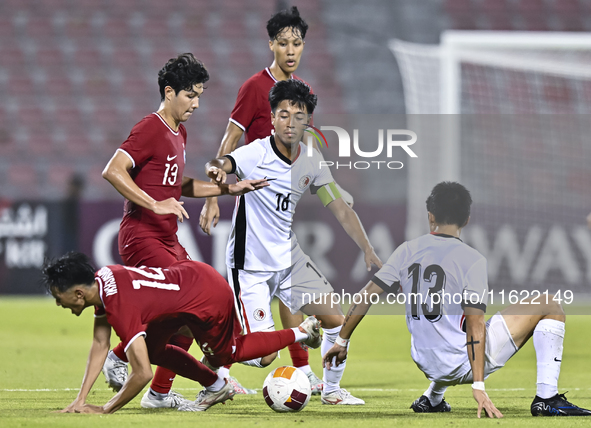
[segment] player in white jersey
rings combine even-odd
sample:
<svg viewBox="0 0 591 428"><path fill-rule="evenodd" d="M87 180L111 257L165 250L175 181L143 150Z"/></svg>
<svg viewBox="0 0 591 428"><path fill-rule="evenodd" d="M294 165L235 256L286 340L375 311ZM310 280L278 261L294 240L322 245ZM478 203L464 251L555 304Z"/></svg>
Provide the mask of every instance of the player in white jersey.
<svg viewBox="0 0 591 428"><path fill-rule="evenodd" d="M557 385L562 357L565 322L565 316L561 306L551 297L513 304L484 322L488 293L486 261L483 256L460 240L461 229L469 222L471 199L468 189L457 183L443 182L435 186L427 200L428 217L431 233L404 243L396 249L387 262L361 291L362 303L351 307L335 345L322 357L326 367L337 367L346 359L348 342L353 332L377 296L383 293L403 293L406 304L406 320L411 337L411 355L416 364L432 382L427 391L410 406L416 412L448 412L452 409L442 396L448 386L471 383L474 397L478 404L477 416L480 417L483 408L489 417L503 417L502 413L496 408L485 392L484 381L489 375L500 368L533 336L537 362L537 392L531 406L533 416L590 416L591 411L577 407L567 401L564 394L558 394Z"/></svg>
<svg viewBox="0 0 591 428"><path fill-rule="evenodd" d="M305 145L301 141L317 100L305 83L294 79L277 82L269 94L274 135L251 143L234 151L229 155L210 161L206 166L206 171L211 178L218 179L218 169L235 174L241 180L259 176L266 177L270 184L258 198L240 197L235 208L227 255L229 283L234 287L237 307L246 334L274 328L270 304L275 295L294 313L301 310L304 314L315 315L321 322L324 332L321 346L324 353L335 343L344 318L340 305L332 306L326 296L333 292L332 287L307 255L303 253L291 228L295 207L303 194L312 184L320 189L317 193L324 205L328 207L352 239L364 252L368 271L373 264L381 268L381 262L375 253L357 215L341 198L329 169L320 167L321 157L315 149L309 155ZM336 370L324 371L324 386L321 397L323 404L364 404L363 400L358 399L340 387L344 366ZM250 361L249 365L264 367L276 358L276 353L260 359ZM322 295L324 303L318 301Z"/></svg>

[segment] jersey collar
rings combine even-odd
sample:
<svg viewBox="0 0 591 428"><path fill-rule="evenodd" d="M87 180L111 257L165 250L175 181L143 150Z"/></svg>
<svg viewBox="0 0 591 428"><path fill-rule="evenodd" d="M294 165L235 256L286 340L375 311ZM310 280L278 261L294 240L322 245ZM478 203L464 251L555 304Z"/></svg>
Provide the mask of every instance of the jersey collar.
<svg viewBox="0 0 591 428"><path fill-rule="evenodd" d="M266 66L265 70L271 78L276 84L277 80L272 74L269 68L267 67Z"/></svg>
<svg viewBox="0 0 591 428"><path fill-rule="evenodd" d="M157 112L153 112L153 114L157 116L161 121L170 131L173 135L177 136L179 135L179 131L178 131L175 132L168 124L161 115ZM180 130L180 124L179 126L179 130Z"/></svg>
<svg viewBox="0 0 591 428"><path fill-rule="evenodd" d="M459 240L460 242L464 242L458 237L456 237L451 235L440 233L434 232L430 232L430 234L436 236L446 238L453 238Z"/></svg>
<svg viewBox="0 0 591 428"><path fill-rule="evenodd" d="M290 159L283 155L279 150L275 142L274 136L272 134L270 137L270 143L272 148L274 152L281 160L289 165L292 165L293 163ZM301 147L298 143L298 152L294 161L295 162L299 156L301 151Z"/></svg>

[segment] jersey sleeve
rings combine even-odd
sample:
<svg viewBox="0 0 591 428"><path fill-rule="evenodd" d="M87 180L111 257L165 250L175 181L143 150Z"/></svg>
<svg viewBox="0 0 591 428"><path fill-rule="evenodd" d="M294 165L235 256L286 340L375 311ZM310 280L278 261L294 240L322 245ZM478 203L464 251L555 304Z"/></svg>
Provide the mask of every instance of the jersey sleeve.
<svg viewBox="0 0 591 428"><path fill-rule="evenodd" d="M107 310L107 318L112 327L120 339L125 351L126 351L131 343L140 336L146 336L146 325L142 324L141 319L141 315L135 307L127 307L124 310L110 307ZM112 313L112 317L108 315Z"/></svg>
<svg viewBox="0 0 591 428"><path fill-rule="evenodd" d="M154 149L155 145L151 138L151 134L147 125L148 120L143 120L143 121L135 125L127 139L121 145L118 150L121 151L131 159L134 169L137 165L140 165L153 156Z"/></svg>
<svg viewBox="0 0 591 428"><path fill-rule="evenodd" d="M264 147L260 144L248 144L250 145L243 146L235 150L226 156L232 163L233 171L230 172L233 173L240 179L248 179L250 175L264 156Z"/></svg>
<svg viewBox="0 0 591 428"><path fill-rule="evenodd" d="M472 307L486 311L486 307L488 302L488 286L487 263L485 258L481 257L477 262L473 264L466 274L464 281L463 288L464 299L463 300L462 307Z"/></svg>
<svg viewBox="0 0 591 428"><path fill-rule="evenodd" d="M230 116L230 120L244 131L248 128L253 121L258 110L259 98L258 100L255 82L249 79L240 87L234 108L233 109Z"/></svg>
<svg viewBox="0 0 591 428"><path fill-rule="evenodd" d="M311 184L311 188L317 190L318 188L330 183L334 182L332 175L328 166L321 166L322 157L317 150L313 150L313 159L314 165L316 169L316 173Z"/></svg>
<svg viewBox="0 0 591 428"><path fill-rule="evenodd" d="M387 261L378 272L377 271L372 280L373 282L384 290L391 293L397 293L400 286L400 268L404 261L404 256L406 247L406 243L402 243L392 254Z"/></svg>
<svg viewBox="0 0 591 428"><path fill-rule="evenodd" d="M100 306L95 306L94 309L94 317L97 318L102 318L106 316L106 313L104 307Z"/></svg>

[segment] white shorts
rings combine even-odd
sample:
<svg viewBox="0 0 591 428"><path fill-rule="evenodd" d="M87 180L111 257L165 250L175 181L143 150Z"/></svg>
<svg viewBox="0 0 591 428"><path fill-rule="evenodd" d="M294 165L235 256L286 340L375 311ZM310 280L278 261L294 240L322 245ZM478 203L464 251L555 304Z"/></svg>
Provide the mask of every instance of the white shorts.
<svg viewBox="0 0 591 428"><path fill-rule="evenodd" d="M322 295L333 292L333 288L307 255L300 250L293 254L293 266L284 270L273 272L242 270L228 267L228 281L234 292L235 304L244 333L264 331L274 327L274 322L271 311L271 302L273 297L277 297L294 313L298 312L303 306Z"/></svg>
<svg viewBox="0 0 591 428"><path fill-rule="evenodd" d="M491 374L504 366L509 359L518 351L518 347L514 343L509 330L503 317L500 312L498 312L490 318L486 324L486 341L485 360L484 375L485 379ZM469 371L455 383L459 384L473 383L472 371L469 365L469 361L467 361Z"/></svg>

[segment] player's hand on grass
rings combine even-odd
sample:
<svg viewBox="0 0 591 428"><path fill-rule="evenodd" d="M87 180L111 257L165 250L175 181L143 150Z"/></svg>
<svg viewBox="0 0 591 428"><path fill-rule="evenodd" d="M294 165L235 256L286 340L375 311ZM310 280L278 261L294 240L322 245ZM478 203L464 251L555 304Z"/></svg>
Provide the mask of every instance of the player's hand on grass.
<svg viewBox="0 0 591 428"><path fill-rule="evenodd" d="M215 167L210 167L207 172L208 177L215 181L216 183L221 184L225 184L227 176L226 172L219 168Z"/></svg>
<svg viewBox="0 0 591 428"><path fill-rule="evenodd" d="M189 215L183 207L184 202L178 201L172 197L161 201L155 201L152 211L159 215L163 215L172 214L176 215L179 221L183 222L184 217L189 218Z"/></svg>
<svg viewBox="0 0 591 428"><path fill-rule="evenodd" d="M478 408L477 417L481 419L481 413L484 408L486 415L490 418L495 418L493 417L502 418L503 415L495 406L490 399L485 391L476 389L473 389L473 396L478 404Z"/></svg>
<svg viewBox="0 0 591 428"><path fill-rule="evenodd" d="M80 409L86 404L82 401L75 400L69 405L65 408L61 410L57 411L57 413L79 413Z"/></svg>
<svg viewBox="0 0 591 428"><path fill-rule="evenodd" d="M333 366L333 362L335 367L337 367L343 362L344 362L347 356L347 348L339 345L335 343L323 357L323 366L329 370Z"/></svg>
<svg viewBox="0 0 591 428"><path fill-rule="evenodd" d="M104 408L101 406L94 405L90 404L84 404L80 409L76 411L76 413L93 414L104 414L105 412Z"/></svg>
<svg viewBox="0 0 591 428"><path fill-rule="evenodd" d="M201 211L199 220L199 224L201 228L206 234L210 235L210 231L213 223L213 227L216 227L219 221L220 215L219 204L218 206L217 200L208 198L205 203Z"/></svg>
<svg viewBox="0 0 591 428"><path fill-rule="evenodd" d="M383 263L382 262L380 258L378 257L373 248L371 248L366 251L364 256L365 262L367 269L367 271L371 271L371 266L372 264L378 267L378 268L382 268Z"/></svg>
<svg viewBox="0 0 591 428"><path fill-rule="evenodd" d="M235 184L231 184L228 186L229 194L234 196L238 196L247 193L251 191L258 190L263 188L269 186L267 179L260 179L256 180L243 180Z"/></svg>

